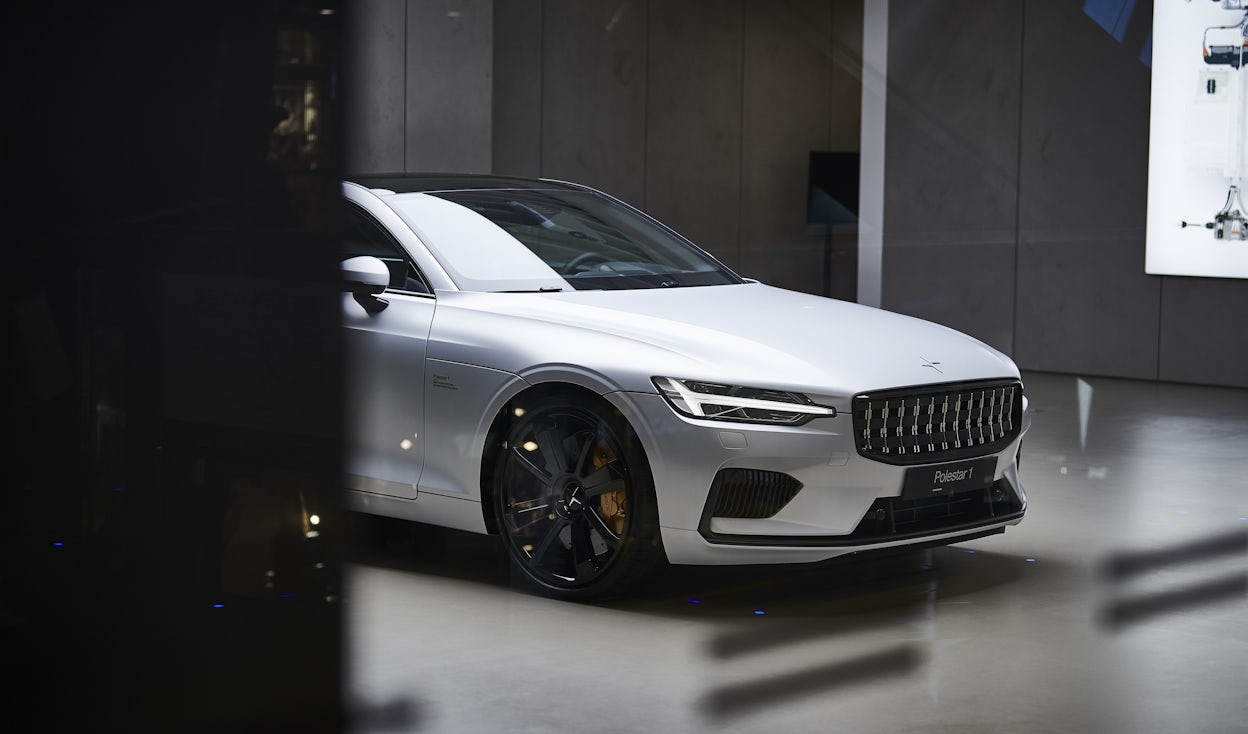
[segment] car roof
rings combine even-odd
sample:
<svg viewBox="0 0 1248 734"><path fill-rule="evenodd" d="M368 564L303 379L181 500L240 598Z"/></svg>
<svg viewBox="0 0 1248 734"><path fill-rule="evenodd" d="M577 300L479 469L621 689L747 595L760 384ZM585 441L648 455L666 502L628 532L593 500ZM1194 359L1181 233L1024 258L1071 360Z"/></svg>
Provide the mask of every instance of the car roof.
<svg viewBox="0 0 1248 734"><path fill-rule="evenodd" d="M344 180L355 183L370 189L380 189L403 193L475 190L524 189L588 190L584 187L569 183L546 179L488 174L452 173L393 173L389 174L364 174L343 176Z"/></svg>

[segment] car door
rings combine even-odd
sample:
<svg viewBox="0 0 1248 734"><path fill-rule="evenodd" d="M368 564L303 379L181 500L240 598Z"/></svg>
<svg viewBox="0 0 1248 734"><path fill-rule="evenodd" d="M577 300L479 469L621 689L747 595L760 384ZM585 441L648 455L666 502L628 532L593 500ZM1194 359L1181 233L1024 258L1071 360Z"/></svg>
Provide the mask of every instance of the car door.
<svg viewBox="0 0 1248 734"><path fill-rule="evenodd" d="M424 461L424 373L428 337L436 303L426 280L396 240L366 210L349 200L344 205L347 220L343 243L343 259L367 254L381 259L391 271L390 285L378 298L386 303L362 303L349 293L343 293L342 314L344 330L344 397L346 485L351 489L414 500Z"/></svg>

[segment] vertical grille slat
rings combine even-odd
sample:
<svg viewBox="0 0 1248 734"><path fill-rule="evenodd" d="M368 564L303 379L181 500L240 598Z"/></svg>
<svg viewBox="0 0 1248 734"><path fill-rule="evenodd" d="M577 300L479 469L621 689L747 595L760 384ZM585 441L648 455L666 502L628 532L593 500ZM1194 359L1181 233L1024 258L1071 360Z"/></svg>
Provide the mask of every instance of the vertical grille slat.
<svg viewBox="0 0 1248 734"><path fill-rule="evenodd" d="M854 434L862 437L856 449L865 457L893 464L931 463L993 453L1002 449L1017 437L1019 430L1015 415L1021 412L1022 388L1018 382L960 383L928 386L859 395L853 401Z"/></svg>

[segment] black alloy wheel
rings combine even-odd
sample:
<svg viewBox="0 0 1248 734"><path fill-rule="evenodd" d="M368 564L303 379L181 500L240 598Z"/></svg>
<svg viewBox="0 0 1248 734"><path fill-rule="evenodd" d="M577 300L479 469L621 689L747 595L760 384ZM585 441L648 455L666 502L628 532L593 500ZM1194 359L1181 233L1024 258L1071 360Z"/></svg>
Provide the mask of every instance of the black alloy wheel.
<svg viewBox="0 0 1248 734"><path fill-rule="evenodd" d="M568 398L550 398L530 407L513 406L513 418L495 473L495 508L499 527L514 567L544 592L560 598L585 600L617 594L635 583L660 555L653 487L646 462L622 417L604 406Z"/></svg>

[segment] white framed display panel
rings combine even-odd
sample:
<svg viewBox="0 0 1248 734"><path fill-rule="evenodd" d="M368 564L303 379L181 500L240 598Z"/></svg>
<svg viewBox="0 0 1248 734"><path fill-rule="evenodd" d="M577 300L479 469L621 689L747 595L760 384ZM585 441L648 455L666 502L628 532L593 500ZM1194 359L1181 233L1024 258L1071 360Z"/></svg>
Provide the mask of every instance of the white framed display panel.
<svg viewBox="0 0 1248 734"><path fill-rule="evenodd" d="M1248 71L1242 24L1248 17L1248 0L1154 0L1149 169L1145 270L1148 274L1248 279L1248 190Z"/></svg>

